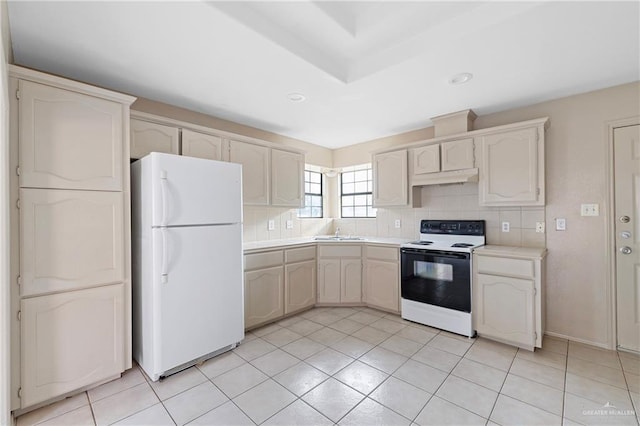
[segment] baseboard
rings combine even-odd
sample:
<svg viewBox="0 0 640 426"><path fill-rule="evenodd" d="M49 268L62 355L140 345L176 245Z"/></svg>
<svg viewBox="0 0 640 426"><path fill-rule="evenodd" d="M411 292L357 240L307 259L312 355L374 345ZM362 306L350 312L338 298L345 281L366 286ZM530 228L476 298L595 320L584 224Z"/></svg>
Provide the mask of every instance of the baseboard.
<svg viewBox="0 0 640 426"><path fill-rule="evenodd" d="M553 332L545 331L544 334L550 337L552 337L564 339L578 343L593 346L604 349L609 350L614 350L616 349L610 346L610 345L592 341L584 339L577 338L575 337Z"/></svg>

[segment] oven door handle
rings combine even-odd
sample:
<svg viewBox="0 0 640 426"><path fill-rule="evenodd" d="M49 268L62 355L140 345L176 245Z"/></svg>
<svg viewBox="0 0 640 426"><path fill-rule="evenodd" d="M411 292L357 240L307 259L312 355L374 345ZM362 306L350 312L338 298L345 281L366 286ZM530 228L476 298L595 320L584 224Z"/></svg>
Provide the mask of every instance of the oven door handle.
<svg viewBox="0 0 640 426"><path fill-rule="evenodd" d="M409 249L403 248L400 253L414 254L426 256L431 256L443 258L458 259L467 259L469 255L455 252L430 251L421 250L417 249Z"/></svg>

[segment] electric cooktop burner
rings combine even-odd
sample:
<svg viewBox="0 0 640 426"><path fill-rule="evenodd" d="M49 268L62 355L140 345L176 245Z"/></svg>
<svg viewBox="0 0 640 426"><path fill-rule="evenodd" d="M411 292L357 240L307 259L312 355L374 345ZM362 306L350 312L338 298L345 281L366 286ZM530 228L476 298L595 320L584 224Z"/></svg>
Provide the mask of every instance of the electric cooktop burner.
<svg viewBox="0 0 640 426"><path fill-rule="evenodd" d="M475 244L465 243L454 243L456 244L452 244L451 247L462 247L460 248L473 247L474 245Z"/></svg>
<svg viewBox="0 0 640 426"><path fill-rule="evenodd" d="M415 241L410 243L410 244L423 245L430 245L434 243L431 241Z"/></svg>

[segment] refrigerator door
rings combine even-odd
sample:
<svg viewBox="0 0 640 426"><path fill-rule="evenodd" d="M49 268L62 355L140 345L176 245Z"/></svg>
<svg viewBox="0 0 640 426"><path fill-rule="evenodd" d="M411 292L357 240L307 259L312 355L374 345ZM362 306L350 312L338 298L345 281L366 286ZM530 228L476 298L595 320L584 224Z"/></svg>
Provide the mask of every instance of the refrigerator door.
<svg viewBox="0 0 640 426"><path fill-rule="evenodd" d="M227 225L168 228L152 229L154 274L153 280L154 292L154 335L155 372L159 374L240 341L244 338L244 299L242 261L241 224Z"/></svg>
<svg viewBox="0 0 640 426"><path fill-rule="evenodd" d="M241 222L242 206L241 165L237 164L161 153L151 153L148 159L151 163L152 221L151 227L236 223Z"/></svg>

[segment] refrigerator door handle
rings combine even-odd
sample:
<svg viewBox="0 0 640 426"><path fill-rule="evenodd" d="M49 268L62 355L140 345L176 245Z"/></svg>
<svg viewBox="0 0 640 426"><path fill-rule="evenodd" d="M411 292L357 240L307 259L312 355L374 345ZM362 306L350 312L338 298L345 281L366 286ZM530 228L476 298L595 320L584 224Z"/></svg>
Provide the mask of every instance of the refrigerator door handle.
<svg viewBox="0 0 640 426"><path fill-rule="evenodd" d="M168 182L167 179L167 172L164 170L162 170L160 179L161 187L162 210L162 215L161 226L167 226L167 189L166 187Z"/></svg>
<svg viewBox="0 0 640 426"><path fill-rule="evenodd" d="M168 283L168 249L167 228L161 228L162 242L162 252L161 275L161 283Z"/></svg>

